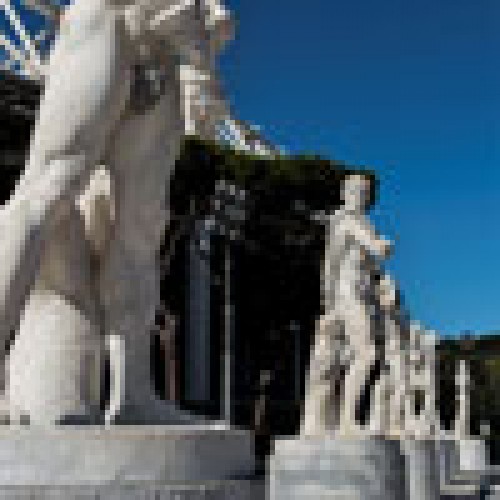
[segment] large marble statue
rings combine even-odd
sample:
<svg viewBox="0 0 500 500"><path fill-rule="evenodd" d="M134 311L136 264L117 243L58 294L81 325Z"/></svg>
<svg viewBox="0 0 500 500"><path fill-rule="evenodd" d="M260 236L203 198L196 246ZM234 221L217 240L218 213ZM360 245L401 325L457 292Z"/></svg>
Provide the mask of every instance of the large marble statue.
<svg viewBox="0 0 500 500"><path fill-rule="evenodd" d="M44 89L25 171L7 205L0 211L0 315L2 356L6 369L5 405L12 421L49 425L59 422L89 422L100 418L100 380L105 338L113 339L112 407L107 408L108 422L181 422L190 419L183 412L157 398L151 385L149 333L159 302L159 278L157 253L169 216L169 183L185 129L181 66L198 75L211 75L214 53L225 39L228 13L217 0L75 0L64 14L56 42L45 70ZM204 78L205 86L211 85L210 78Z"/></svg>
<svg viewBox="0 0 500 500"><path fill-rule="evenodd" d="M342 435L357 435L365 429L359 424L357 408L364 391L368 389L369 374L379 357L375 339L376 330L372 313L370 293L374 259L384 258L389 253L390 243L376 235L366 217L365 211L369 201L370 181L363 175L351 175L345 179L343 189L343 206L331 215L328 225L323 279L325 315L319 320L309 372L308 386L304 407L302 433L308 435L334 431Z"/></svg>

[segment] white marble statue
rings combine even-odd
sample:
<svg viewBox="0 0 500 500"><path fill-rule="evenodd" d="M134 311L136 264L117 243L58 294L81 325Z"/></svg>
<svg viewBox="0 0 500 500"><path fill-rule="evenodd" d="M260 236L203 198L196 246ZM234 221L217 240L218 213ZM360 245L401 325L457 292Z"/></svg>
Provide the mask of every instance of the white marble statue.
<svg viewBox="0 0 500 500"><path fill-rule="evenodd" d="M437 355L436 351L437 337L433 332L427 331L417 323L411 323L409 330L409 340L406 352L406 375L407 373L405 404L405 435L410 438L432 438L438 436L441 431L440 420L437 402L437 391L436 387L437 381L436 371L437 367Z"/></svg>
<svg viewBox="0 0 500 500"><path fill-rule="evenodd" d="M49 425L66 421L91 421L99 415L101 359L106 336L110 336L119 362L114 363L113 407L107 411L108 422L188 422L189 416L157 398L151 385L149 333L159 301L159 278L157 253L169 216L169 184L185 127L180 65L206 75L212 71L213 55L225 38L228 13L216 0L75 0L65 13L45 72L44 89L25 171L7 205L0 212L1 243L0 250L0 309L1 339L7 371L5 398L11 420ZM146 69L156 70L154 80ZM17 332L10 342L11 331Z"/></svg>
<svg viewBox="0 0 500 500"><path fill-rule="evenodd" d="M363 175L350 175L345 179L342 192L343 206L332 214L328 223L323 278L325 315L320 319L316 334L309 372L307 393L305 398L303 423L301 431L305 435L333 432L348 436L357 435L364 430L357 420L356 408L363 393L366 389L370 372L377 359L377 351L375 343L375 332L369 298L373 266L372 260L386 257L391 246L390 242L378 236L373 230L365 214L370 194L370 180Z"/></svg>
<svg viewBox="0 0 500 500"><path fill-rule="evenodd" d="M466 359L460 359L458 365L455 380L457 392L456 393L456 407L455 418L453 424L452 435L456 442L458 455L458 463L460 471L472 472L476 474L486 474L490 466L486 441L484 435L474 435L472 425L472 414L471 401L473 394L473 389L471 373L471 361Z"/></svg>
<svg viewBox="0 0 500 500"><path fill-rule="evenodd" d="M376 434L394 437L401 437L405 427L405 404L406 390L405 335L404 320L401 308L399 293L397 286L393 279L387 274L382 273L374 287L374 299L380 315L379 322L383 347L383 355L381 371L378 379L374 386L369 421L370 430Z"/></svg>
<svg viewBox="0 0 500 500"><path fill-rule="evenodd" d="M471 396L470 367L467 360L461 359L458 364L457 374L456 372L457 399L456 410L453 428L456 440L471 439L471 413L470 402Z"/></svg>
<svg viewBox="0 0 500 500"><path fill-rule="evenodd" d="M437 397L437 338L434 332L427 331L417 322L411 322L402 308L399 299L399 291L394 281L387 275L382 275L376 286L376 303L381 307L381 319L380 326L383 332L384 352L384 368L374 387L374 396L371 407L370 429L377 433L397 438L424 439L438 438L442 433Z"/></svg>

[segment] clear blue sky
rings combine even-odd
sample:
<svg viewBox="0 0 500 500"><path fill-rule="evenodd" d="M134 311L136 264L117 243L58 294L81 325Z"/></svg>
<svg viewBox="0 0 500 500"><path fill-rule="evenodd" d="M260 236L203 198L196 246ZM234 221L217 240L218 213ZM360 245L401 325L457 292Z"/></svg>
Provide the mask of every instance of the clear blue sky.
<svg viewBox="0 0 500 500"><path fill-rule="evenodd" d="M500 2L496 0L307 0L227 0L238 18L238 34L221 63L227 90L238 116L262 127L265 136L293 151L313 151L356 165L375 167L381 180L380 200L373 216L381 231L396 241L395 254L389 266L401 286L413 317L447 335L470 329L478 333L500 329L500 270L499 266L500 228L498 204L500 184Z"/></svg>
<svg viewBox="0 0 500 500"><path fill-rule="evenodd" d="M227 92L238 116L261 127L266 137L292 151L316 152L355 165L374 167L381 180L380 199L373 216L380 230L396 241L395 254L388 266L398 279L413 317L447 335L470 329L478 333L500 329L500 270L497 264L500 242L500 224L498 220L500 118L500 0L491 0L261 0L226 0L238 19L238 33L221 62Z"/></svg>

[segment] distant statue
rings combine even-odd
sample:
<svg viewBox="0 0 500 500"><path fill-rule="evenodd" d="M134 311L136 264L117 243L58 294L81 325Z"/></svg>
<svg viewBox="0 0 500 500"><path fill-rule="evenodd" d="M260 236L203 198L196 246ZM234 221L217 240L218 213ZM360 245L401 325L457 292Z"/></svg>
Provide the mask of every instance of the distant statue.
<svg viewBox="0 0 500 500"><path fill-rule="evenodd" d="M112 407L105 410L107 422L187 422L191 416L157 398L151 383L149 334L159 302L159 271L157 254L169 217L169 185L185 128L184 84L181 80L181 67L190 69L206 87L212 86L213 55L221 46L227 34L228 13L217 0L76 0L65 10L56 42L45 70L44 87L25 171L7 205L0 212L1 243L0 248L0 338L6 372L5 405L11 421L50 425L60 422L93 422L102 418L100 386L105 338L113 338ZM198 122L206 128L207 117L197 116Z"/></svg>
<svg viewBox="0 0 500 500"><path fill-rule="evenodd" d="M453 429L456 439L470 439L472 435L471 432L471 407L470 409L471 390L470 361L463 359L459 360L457 372L455 376L455 382L457 389L457 400L455 416L453 424Z"/></svg>
<svg viewBox="0 0 500 500"><path fill-rule="evenodd" d="M435 437L441 433L441 428L437 397L437 377L436 373L437 367L437 336L432 332L427 331L414 322L409 328L408 344L406 350L406 371L407 375L405 403L405 433L407 437L424 438Z"/></svg>
<svg viewBox="0 0 500 500"><path fill-rule="evenodd" d="M325 314L319 321L309 372L307 395L305 400L302 433L307 434L321 434L325 432L335 432L342 435L357 435L364 430L359 423L357 411L361 397L369 386L369 375L379 356L375 340L376 333L370 305L370 297L373 268L373 259L384 259L389 252L390 242L381 238L373 231L365 213L369 202L370 182L367 177L360 175L350 175L345 179L342 191L343 206L332 214L328 226L324 268L324 302Z"/></svg>
<svg viewBox="0 0 500 500"><path fill-rule="evenodd" d="M401 308L400 293L394 280L386 273L381 272L374 285L374 303L378 310L379 318L380 337L383 349L383 356L378 377L373 389L369 418L369 430L375 434L397 438L403 436L406 424L405 415L405 399L407 395L407 374L406 365L407 331L406 318Z"/></svg>

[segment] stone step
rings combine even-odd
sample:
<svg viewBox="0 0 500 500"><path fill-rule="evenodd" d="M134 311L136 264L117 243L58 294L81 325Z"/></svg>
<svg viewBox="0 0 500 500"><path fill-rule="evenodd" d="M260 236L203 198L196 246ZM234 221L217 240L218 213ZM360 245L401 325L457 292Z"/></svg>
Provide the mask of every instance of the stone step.
<svg viewBox="0 0 500 500"><path fill-rule="evenodd" d="M349 440L320 437L279 440L275 443L274 453L269 462L269 500L345 499L351 500L398 500L405 498L404 465L399 442L373 439Z"/></svg>
<svg viewBox="0 0 500 500"><path fill-rule="evenodd" d="M0 487L0 499L5 500L150 500L265 500L265 494L262 482L249 480L219 481L195 484L156 485L152 484L115 484L91 486L62 486Z"/></svg>
<svg viewBox="0 0 500 500"><path fill-rule="evenodd" d="M137 499L174 500L264 500L261 481L256 480L253 438L250 433L222 425L198 425L160 426L112 426L108 427L90 426L68 426L51 429L0 427L0 499L69 500L77 499L120 500Z"/></svg>

